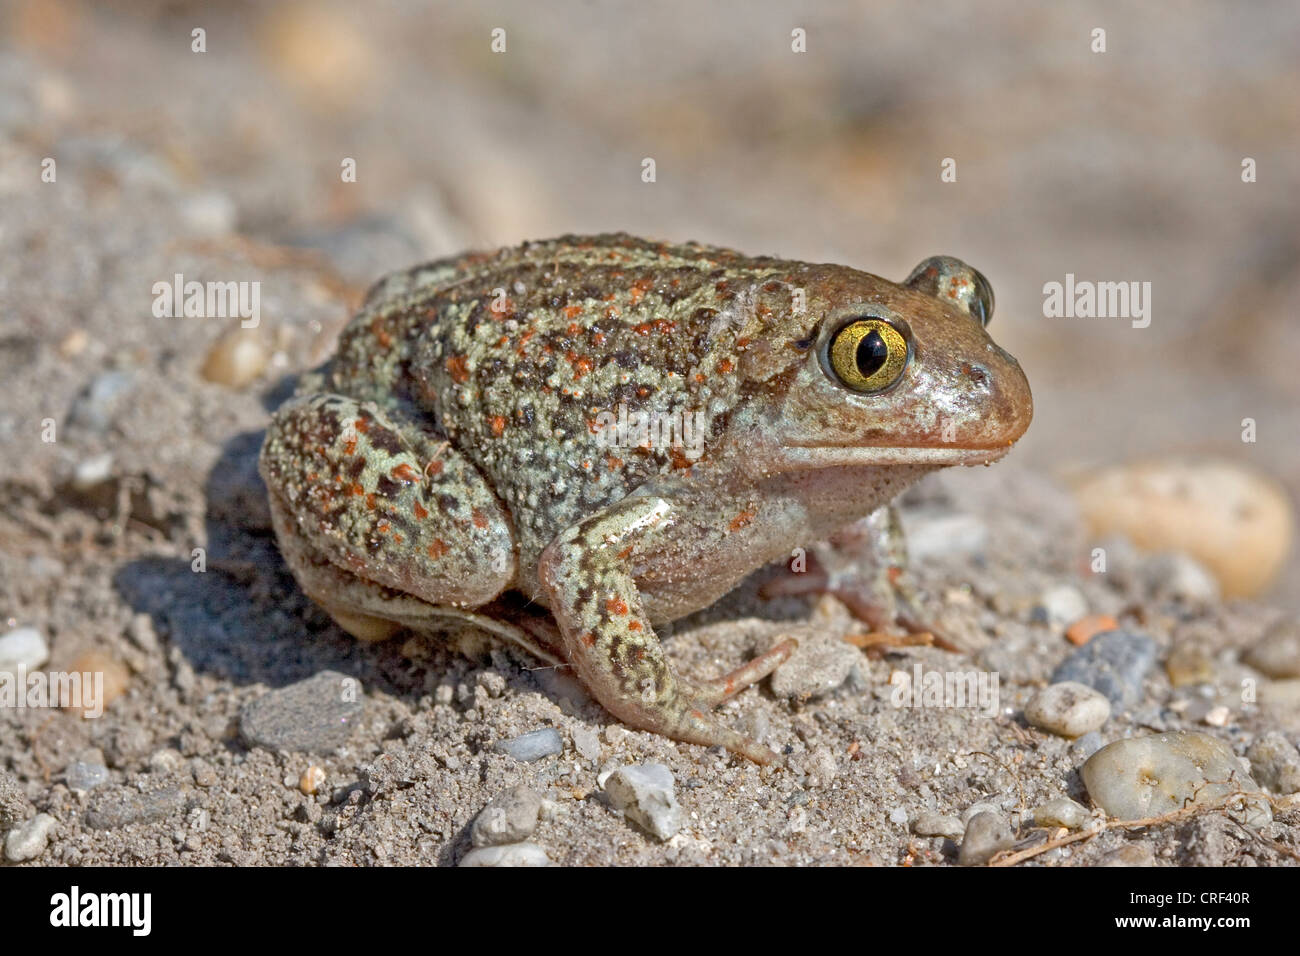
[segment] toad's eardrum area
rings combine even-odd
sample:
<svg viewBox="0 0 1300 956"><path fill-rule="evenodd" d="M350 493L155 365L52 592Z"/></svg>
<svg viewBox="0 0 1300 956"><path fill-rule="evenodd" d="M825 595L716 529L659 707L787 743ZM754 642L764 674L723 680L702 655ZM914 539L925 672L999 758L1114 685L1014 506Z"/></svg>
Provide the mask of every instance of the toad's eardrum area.
<svg viewBox="0 0 1300 956"><path fill-rule="evenodd" d="M923 474L948 465L992 462L1024 434L1033 413L1028 383L1017 362L988 337L994 297L983 275L949 256L928 259L901 285L843 266L748 257L723 248L650 242L622 234L565 238L443 260L390 275L374 286L326 367L303 378L296 395L274 414L260 459L281 550L302 587L350 633L374 641L402 629L438 631L448 616L470 619L548 660L567 663L607 710L631 725L771 763L777 755L712 718L711 708L770 672L795 650L787 640L717 681L688 681L670 670L652 626L710 605L750 572L802 543L825 541L825 572L800 585L834 591L872 622L918 626L897 555L889 501ZM493 612L511 590L550 610L559 629L500 618ZM885 575L863 576L869 558Z"/></svg>

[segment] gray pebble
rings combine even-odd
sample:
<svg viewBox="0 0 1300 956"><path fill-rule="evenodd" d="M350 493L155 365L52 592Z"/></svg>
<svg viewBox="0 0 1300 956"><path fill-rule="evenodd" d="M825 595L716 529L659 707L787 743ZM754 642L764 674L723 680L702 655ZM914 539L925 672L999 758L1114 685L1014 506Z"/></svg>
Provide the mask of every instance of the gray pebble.
<svg viewBox="0 0 1300 956"><path fill-rule="evenodd" d="M1072 755L1081 760L1085 760L1102 747L1103 739L1099 732L1093 731L1082 735L1072 743L1070 749Z"/></svg>
<svg viewBox="0 0 1300 956"><path fill-rule="evenodd" d="M1154 555L1143 561L1139 574L1146 592L1154 596L1166 595L1197 603L1209 603L1219 600L1220 589L1217 579L1201 564L1191 557L1180 552L1174 552Z"/></svg>
<svg viewBox="0 0 1300 956"><path fill-rule="evenodd" d="M829 693L845 683L853 669L862 660L862 654L856 647L843 641L823 636L802 639L794 655L771 674L770 685L772 692L778 696L789 698L813 698Z"/></svg>
<svg viewBox="0 0 1300 956"><path fill-rule="evenodd" d="M185 793L178 787L170 787L142 794L131 790L117 790L100 795L85 812L85 824L94 829L112 829L139 822L151 822L163 819L183 808L186 802Z"/></svg>
<svg viewBox="0 0 1300 956"><path fill-rule="evenodd" d="M963 811L960 818L964 827L972 818L978 814L987 812L991 813L1000 814L1004 811L999 804L991 801L982 801L971 805Z"/></svg>
<svg viewBox="0 0 1300 956"><path fill-rule="evenodd" d="M1015 841L1015 836L1006 817L1002 813L982 812L973 816L967 824L958 855L959 864L965 866L986 864L996 853L1011 847Z"/></svg>
<svg viewBox="0 0 1300 956"><path fill-rule="evenodd" d="M1155 865L1155 858L1153 849L1144 843L1133 842L1119 848L1104 855L1093 865L1099 867L1149 867Z"/></svg>
<svg viewBox="0 0 1300 956"><path fill-rule="evenodd" d="M1088 614L1088 604L1083 594L1072 585L1063 584L1049 588L1039 597L1037 611L1050 627L1056 630L1061 630Z"/></svg>
<svg viewBox="0 0 1300 956"><path fill-rule="evenodd" d="M477 847L468 852L461 860L458 865L462 867L544 867L554 865L547 855L545 849L535 844L525 842L498 846Z"/></svg>
<svg viewBox="0 0 1300 956"><path fill-rule="evenodd" d="M1280 679L1300 677L1300 620L1293 618L1284 618L1268 630L1243 656L1244 662L1270 677Z"/></svg>
<svg viewBox="0 0 1300 956"><path fill-rule="evenodd" d="M965 831L963 824L957 817L930 811L924 811L918 815L913 824L913 832L919 836L936 836L945 837L954 841L959 841Z"/></svg>
<svg viewBox="0 0 1300 956"><path fill-rule="evenodd" d="M1114 630L1094 636L1089 642L1072 653L1056 668L1051 678L1051 683L1075 682L1089 686L1105 695L1116 710L1128 707L1141 698L1144 679L1156 662L1157 644L1148 636L1123 630Z"/></svg>
<svg viewBox="0 0 1300 956"><path fill-rule="evenodd" d="M613 807L624 812L625 816L662 841L666 841L676 834L681 826L682 812L674 793L674 779L670 770L662 764L654 763L619 768L608 777L603 786Z"/></svg>
<svg viewBox="0 0 1300 956"><path fill-rule="evenodd" d="M1026 706L1024 712L1026 720L1033 726L1069 738L1075 738L1099 729L1110 716L1110 703L1103 694L1089 686L1076 682L1069 681L1050 685L1037 693Z"/></svg>
<svg viewBox="0 0 1300 956"><path fill-rule="evenodd" d="M98 433L107 430L117 415L127 407L125 399L134 386L134 377L127 372L112 370L103 373L96 377L74 401L71 407L69 421Z"/></svg>
<svg viewBox="0 0 1300 956"><path fill-rule="evenodd" d="M545 728L496 743L497 749L522 762L531 762L563 752L563 742L557 730L553 728Z"/></svg>
<svg viewBox="0 0 1300 956"><path fill-rule="evenodd" d="M247 743L268 749L314 753L334 752L348 740L361 716L364 707L357 680L335 671L323 671L307 679L269 692L245 706L240 715L240 732Z"/></svg>
<svg viewBox="0 0 1300 956"><path fill-rule="evenodd" d="M1053 799L1038 807L1033 812L1033 818L1036 825L1043 827L1063 827L1071 830L1078 829L1089 819L1089 811L1079 803L1068 798L1062 797Z"/></svg>
<svg viewBox="0 0 1300 956"><path fill-rule="evenodd" d="M600 759L602 749L598 735L593 731L580 727L573 730L572 737L575 749L585 759L594 763Z"/></svg>
<svg viewBox="0 0 1300 956"><path fill-rule="evenodd" d="M49 658L49 648L41 633L35 629L25 627L12 630L0 636L0 671L15 673L20 666L30 671L40 668Z"/></svg>
<svg viewBox="0 0 1300 956"><path fill-rule="evenodd" d="M109 781L109 770L101 764L80 761L76 761L68 765L65 771L65 782L69 789L76 791L87 792Z"/></svg>
<svg viewBox="0 0 1300 956"><path fill-rule="evenodd" d="M1080 772L1092 801L1116 819L1127 820L1163 815L1192 804L1215 804L1237 790L1258 792L1258 787L1227 744L1206 734L1191 732L1170 732L1115 741L1098 751L1083 766ZM1267 803L1261 798L1247 800L1243 813L1240 809L1230 812L1248 826L1262 826L1273 819Z"/></svg>
<svg viewBox="0 0 1300 956"><path fill-rule="evenodd" d="M6 839L4 847L6 857L12 862L22 862L34 859L42 855L47 847L49 835L56 825L55 819L48 814L43 813L11 830Z"/></svg>
<svg viewBox="0 0 1300 956"><path fill-rule="evenodd" d="M1275 794L1284 795L1300 792L1300 753L1283 734L1275 731L1267 734L1255 741L1246 753L1257 781Z"/></svg>
<svg viewBox="0 0 1300 956"><path fill-rule="evenodd" d="M520 785L498 793L477 816L471 828L471 837L474 847L481 847L517 843L527 839L536 828L541 807L541 798L537 793L525 786Z"/></svg>

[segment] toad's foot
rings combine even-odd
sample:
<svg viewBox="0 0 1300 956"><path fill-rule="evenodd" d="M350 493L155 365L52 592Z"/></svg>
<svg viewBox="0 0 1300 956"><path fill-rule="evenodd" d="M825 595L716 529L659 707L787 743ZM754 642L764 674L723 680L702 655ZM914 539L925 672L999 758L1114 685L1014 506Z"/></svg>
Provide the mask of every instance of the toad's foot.
<svg viewBox="0 0 1300 956"><path fill-rule="evenodd" d="M720 746L763 765L782 759L768 748L717 721L707 711L772 671L792 654L796 642L787 640L722 678L694 685L678 678L669 665L647 617L631 569L664 545L675 525L672 506L661 497L628 498L559 534L540 556L540 579L563 636L566 655L585 686L610 713L632 726L703 746Z"/></svg>

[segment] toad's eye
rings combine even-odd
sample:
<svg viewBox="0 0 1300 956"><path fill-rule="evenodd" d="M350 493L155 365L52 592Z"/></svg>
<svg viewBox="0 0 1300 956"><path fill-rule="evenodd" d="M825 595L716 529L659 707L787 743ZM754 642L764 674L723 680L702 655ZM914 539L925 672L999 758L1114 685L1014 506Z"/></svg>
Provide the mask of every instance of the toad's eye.
<svg viewBox="0 0 1300 956"><path fill-rule="evenodd" d="M909 359L909 347L904 335L893 325L882 319L869 317L851 321L838 331L830 341L827 353L827 363L831 372L845 387L858 392L879 392L892 386L901 376Z"/></svg>

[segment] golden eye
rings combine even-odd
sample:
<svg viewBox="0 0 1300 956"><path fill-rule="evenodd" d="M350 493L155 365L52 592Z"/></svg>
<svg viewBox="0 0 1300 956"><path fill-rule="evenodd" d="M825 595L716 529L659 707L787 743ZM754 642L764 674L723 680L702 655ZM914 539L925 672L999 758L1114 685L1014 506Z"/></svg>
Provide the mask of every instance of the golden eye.
<svg viewBox="0 0 1300 956"><path fill-rule="evenodd" d="M830 369L843 385L857 392L878 392L891 386L901 377L909 358L908 344L902 333L890 323L878 318L864 318L850 322L836 333L830 343L827 355Z"/></svg>

